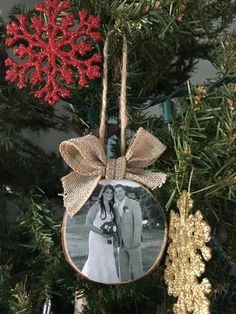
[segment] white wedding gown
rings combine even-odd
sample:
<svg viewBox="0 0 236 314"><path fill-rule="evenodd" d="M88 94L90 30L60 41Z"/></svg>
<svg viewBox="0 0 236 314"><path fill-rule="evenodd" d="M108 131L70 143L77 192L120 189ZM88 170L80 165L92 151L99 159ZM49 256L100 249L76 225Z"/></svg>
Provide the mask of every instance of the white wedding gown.
<svg viewBox="0 0 236 314"><path fill-rule="evenodd" d="M107 244L107 238L99 234L94 232L91 230L89 234L89 251L88 258L82 270L82 274L91 280L98 282L105 283L116 283L120 282L119 278L118 278L115 260L114 253L113 238L112 240L112 244ZM105 220L101 219L100 215L102 210L98 210L98 211L93 222L93 225L100 229L104 222L109 222L113 220L113 218L109 212Z"/></svg>

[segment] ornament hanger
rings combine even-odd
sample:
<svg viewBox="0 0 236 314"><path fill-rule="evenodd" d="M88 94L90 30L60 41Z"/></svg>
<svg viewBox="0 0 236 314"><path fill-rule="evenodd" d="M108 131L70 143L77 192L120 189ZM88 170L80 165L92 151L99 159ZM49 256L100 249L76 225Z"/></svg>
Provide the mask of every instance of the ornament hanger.
<svg viewBox="0 0 236 314"><path fill-rule="evenodd" d="M126 95L127 73L127 69L128 49L127 40L125 34L123 34L122 58L121 81L120 104L119 110L120 120L120 138L121 152L121 156L125 155L126 144L125 143L125 132L127 125L126 102ZM100 123L99 133L99 137L101 141L103 147L105 148L105 143L106 121L107 102L108 84L108 58L109 38L109 34L105 41L103 52L104 59L103 66L103 80L102 103Z"/></svg>
<svg viewBox="0 0 236 314"><path fill-rule="evenodd" d="M151 189L162 186L166 180L166 175L161 172L153 172L145 169L156 161L165 150L166 148L159 140L150 133L142 128L138 130L126 153L125 132L127 124L126 105L127 58L128 50L126 37L123 33L122 61L121 78L120 107L119 109L120 121L120 136L121 156L117 159L110 159L106 157L105 150L106 113L107 107L108 75L108 48L109 44L108 37L105 41L104 48L104 61L103 84L102 100L101 117L99 133L99 138L92 135L88 135L80 138L76 138L65 141L60 144L60 151L64 159L67 163L74 171L62 178L64 190L64 204L71 216L78 212L85 203L101 179L111 180L115 179L120 180L124 179L136 181Z"/></svg>

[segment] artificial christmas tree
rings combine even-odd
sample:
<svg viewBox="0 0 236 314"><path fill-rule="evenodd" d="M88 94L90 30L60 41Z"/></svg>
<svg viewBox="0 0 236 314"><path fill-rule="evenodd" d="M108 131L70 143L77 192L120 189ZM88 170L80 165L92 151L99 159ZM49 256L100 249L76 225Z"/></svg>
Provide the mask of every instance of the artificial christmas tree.
<svg viewBox="0 0 236 314"><path fill-rule="evenodd" d="M158 170L169 174L167 182L160 192L156 191L157 198L162 200L162 206L166 208L167 214L173 209L182 190L187 189L190 175L193 169L191 192L194 199L193 213L200 208L211 229L212 259L206 264L206 275L213 287L210 297L211 313L235 313L235 223L236 159L235 122L235 36L229 34L224 38L222 32L232 22L235 12L235 4L230 1L176 1L172 5L171 1L93 1L73 1L73 11L77 12L84 6L91 14L101 16L103 35L111 34L109 61L109 82L108 115L115 121L106 136L114 138L118 133L117 116L120 75L122 32L126 33L130 49L128 64L128 98L129 129L135 131L142 126L160 139L169 148L158 163ZM75 87L68 102L69 114L63 119L57 116L54 109L31 98L33 90L18 91L4 80L1 74L0 120L1 226L3 231L1 239L1 295L0 312L5 313L41 313L45 299L50 295L53 313L73 313L74 291L86 298L84 313L172 313L172 305L176 301L168 296L163 277L164 261L158 271L141 281L125 287L108 287L79 280L63 260L59 236L61 219L63 211L59 178L69 172L62 167L60 156L47 154L25 138L25 130L30 129L34 132L51 128L68 131L74 129L80 135L97 131L96 112L100 106L101 90L100 81L92 82L88 88L80 90ZM219 80L209 85L197 86L186 83L195 60L200 57L207 58L217 67ZM175 113L169 126L164 124L162 116L147 117L142 110L167 99L171 99L178 95L174 102ZM3 23L1 29L1 72L4 73L5 43L5 33ZM114 143L112 147L113 157L119 156L118 144ZM151 169L156 169L156 163Z"/></svg>

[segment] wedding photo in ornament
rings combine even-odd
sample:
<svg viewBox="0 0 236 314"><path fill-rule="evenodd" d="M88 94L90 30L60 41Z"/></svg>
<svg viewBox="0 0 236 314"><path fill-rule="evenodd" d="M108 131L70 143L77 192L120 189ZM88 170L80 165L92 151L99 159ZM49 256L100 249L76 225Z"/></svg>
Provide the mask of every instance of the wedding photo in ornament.
<svg viewBox="0 0 236 314"><path fill-rule="evenodd" d="M128 282L136 280L146 275L158 267L161 258L167 241L167 229L165 217L163 211L158 202L147 189L135 182L128 180L101 180L98 184L96 188L83 207L72 218L65 212L62 230L62 242L66 258L69 263L82 278L86 278L93 281L108 284L116 284Z"/></svg>

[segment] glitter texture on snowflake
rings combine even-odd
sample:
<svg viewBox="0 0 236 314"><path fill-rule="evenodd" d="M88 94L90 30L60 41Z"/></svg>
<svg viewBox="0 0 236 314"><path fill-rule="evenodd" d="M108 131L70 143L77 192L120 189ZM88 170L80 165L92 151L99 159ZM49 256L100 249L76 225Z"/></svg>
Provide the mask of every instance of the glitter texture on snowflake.
<svg viewBox="0 0 236 314"><path fill-rule="evenodd" d="M69 12L70 6L69 1L51 0L45 0L45 2L37 4L35 8L35 15L31 18L24 14L19 15L18 20L8 23L6 45L12 47L18 45L14 50L14 55L21 59L19 63L10 58L6 59L6 64L9 68L6 73L6 79L17 84L17 87L21 89L26 87L28 79L36 90L34 94L35 97L42 98L53 106L60 98L66 98L70 96L68 85L74 84L76 73L79 73L78 85L84 87L88 85L88 79L94 79L100 77L100 70L101 54L94 52L93 43L97 42L102 38L98 30L100 26L100 17L88 16L88 12L83 8L79 13L79 19L73 14Z"/></svg>
<svg viewBox="0 0 236 314"><path fill-rule="evenodd" d="M172 210L170 220L169 233L170 243L167 250L168 256L166 261L165 280L168 286L168 293L178 298L177 302L173 307L173 312L176 314L185 314L189 313L198 314L209 314L210 312L209 306L210 304L206 295L210 293L211 289L211 286L207 278L203 278L200 283L199 277L205 272L205 261L208 261L211 257L211 249L205 245L210 241L210 226L203 220L203 216L199 210L194 214L190 214L190 211L194 203L186 191L183 191L177 203L180 215Z"/></svg>

